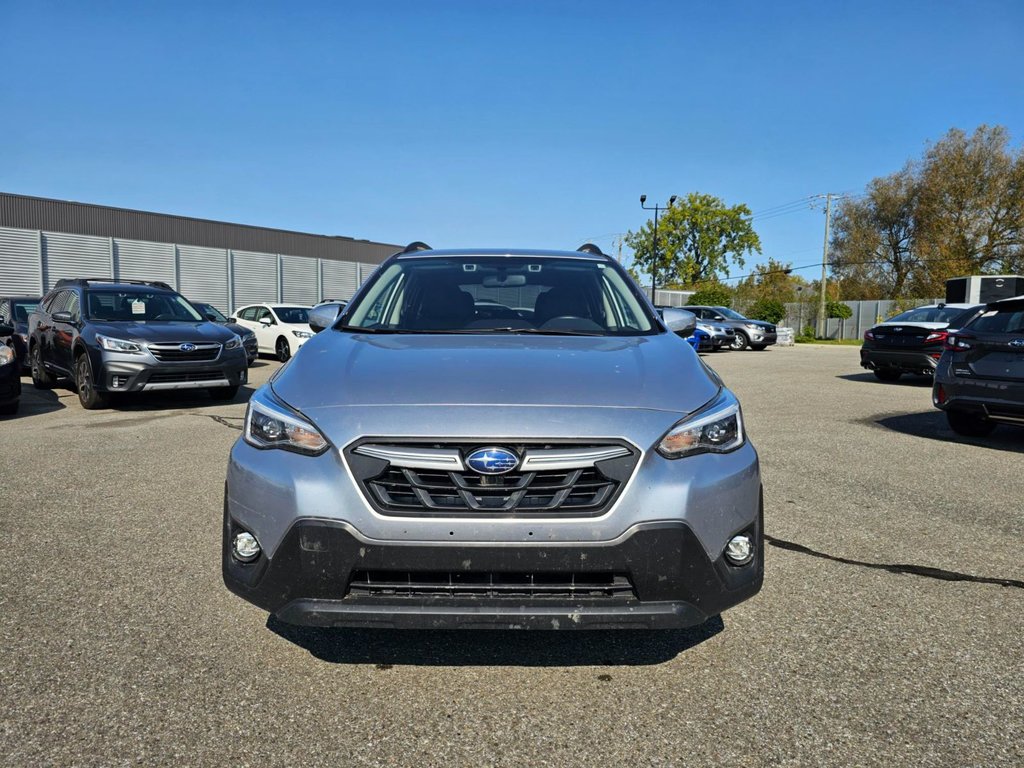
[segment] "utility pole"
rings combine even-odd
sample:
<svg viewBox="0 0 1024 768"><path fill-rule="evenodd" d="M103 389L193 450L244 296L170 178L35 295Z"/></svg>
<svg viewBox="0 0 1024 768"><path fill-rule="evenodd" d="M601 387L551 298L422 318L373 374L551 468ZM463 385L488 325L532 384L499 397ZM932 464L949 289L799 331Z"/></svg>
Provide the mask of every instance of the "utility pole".
<svg viewBox="0 0 1024 768"><path fill-rule="evenodd" d="M647 196L643 193L640 197L641 207L645 210L652 210L655 212L653 229L653 249L651 269L651 301L653 305L657 303L656 295L658 270L657 272L658 250L658 219L659 213L672 207L677 199L676 195L672 195L669 200L668 206L663 207L656 205L649 207L645 205Z"/></svg>
<svg viewBox="0 0 1024 768"><path fill-rule="evenodd" d="M833 193L826 193L826 216L822 268L820 284L820 293L818 319L818 338L824 338L827 333L826 300L826 290L827 270L829 259L829 243L831 208Z"/></svg>

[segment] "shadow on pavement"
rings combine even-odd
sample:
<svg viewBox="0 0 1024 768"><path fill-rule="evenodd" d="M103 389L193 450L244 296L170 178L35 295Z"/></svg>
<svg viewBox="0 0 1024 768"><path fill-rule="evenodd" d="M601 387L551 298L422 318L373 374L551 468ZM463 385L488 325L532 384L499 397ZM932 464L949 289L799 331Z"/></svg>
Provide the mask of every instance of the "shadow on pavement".
<svg viewBox="0 0 1024 768"><path fill-rule="evenodd" d="M966 437L957 434L950 429L944 413L936 409L932 411L908 414L890 414L872 417L865 422L908 435L950 443L958 443L1004 451L1024 453L1024 429L1010 425L999 425L989 436L982 438Z"/></svg>
<svg viewBox="0 0 1024 768"><path fill-rule="evenodd" d="M913 374L904 374L896 382L884 382L877 379L873 373L866 371L864 373L839 375L835 378L856 382L869 383L879 387L894 386L932 387L933 377Z"/></svg>
<svg viewBox="0 0 1024 768"><path fill-rule="evenodd" d="M0 416L0 421L9 421L64 409L66 405L60 401L62 397L69 397L68 393L57 390L39 390L33 386L30 379L23 378L18 412L14 415ZM71 392L70 397L76 397Z"/></svg>
<svg viewBox="0 0 1024 768"><path fill-rule="evenodd" d="M270 615L265 626L272 632L306 650L316 658L332 663L425 666L503 666L520 667L637 666L663 663L713 637L725 628L721 616L715 616L700 626L679 630L541 631L467 630L442 630L330 629L296 626L282 622Z"/></svg>

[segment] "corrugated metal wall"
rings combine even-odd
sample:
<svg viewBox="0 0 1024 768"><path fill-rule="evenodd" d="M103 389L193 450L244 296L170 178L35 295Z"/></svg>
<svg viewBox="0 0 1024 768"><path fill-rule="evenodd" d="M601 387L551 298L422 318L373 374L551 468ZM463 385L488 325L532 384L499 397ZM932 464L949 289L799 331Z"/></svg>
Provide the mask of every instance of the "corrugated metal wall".
<svg viewBox="0 0 1024 768"><path fill-rule="evenodd" d="M78 278L112 278L112 264L111 243L108 238L62 233L43 232L43 254L45 289L50 289L59 279Z"/></svg>
<svg viewBox="0 0 1024 768"><path fill-rule="evenodd" d="M40 259L41 234L36 231L0 227L0 295L25 295L34 296L42 294L41 257Z"/></svg>
<svg viewBox="0 0 1024 768"><path fill-rule="evenodd" d="M362 282L374 271L375 265L260 252L116 238L101 237L3 227L0 231L0 295L41 295L62 278L112 278L130 280L158 280L167 283L191 300L211 303L227 315L244 304L285 302L306 305L328 298L348 299Z"/></svg>
<svg viewBox="0 0 1024 768"><path fill-rule="evenodd" d="M129 240L114 238L115 262L115 278L126 280L158 280L174 286L176 282L176 273L174 247L172 244Z"/></svg>
<svg viewBox="0 0 1024 768"><path fill-rule="evenodd" d="M229 303L227 257L227 251L223 249L181 245L177 247L178 256L179 292L189 300L213 304L223 312L229 311Z"/></svg>

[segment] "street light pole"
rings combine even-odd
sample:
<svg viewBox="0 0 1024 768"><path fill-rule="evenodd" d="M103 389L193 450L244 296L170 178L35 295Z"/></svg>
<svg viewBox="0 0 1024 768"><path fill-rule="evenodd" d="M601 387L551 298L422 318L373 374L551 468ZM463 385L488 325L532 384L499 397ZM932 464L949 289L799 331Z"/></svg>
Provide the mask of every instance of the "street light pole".
<svg viewBox="0 0 1024 768"><path fill-rule="evenodd" d="M654 218L652 256L651 273L652 286L651 293L651 299L652 303L656 303L657 271L658 257L658 219L660 211L670 209L678 197L672 195L669 200L668 206L662 207L656 205L649 207L645 205L647 197L645 194L640 194L640 201L642 209L647 210L653 210L655 214Z"/></svg>

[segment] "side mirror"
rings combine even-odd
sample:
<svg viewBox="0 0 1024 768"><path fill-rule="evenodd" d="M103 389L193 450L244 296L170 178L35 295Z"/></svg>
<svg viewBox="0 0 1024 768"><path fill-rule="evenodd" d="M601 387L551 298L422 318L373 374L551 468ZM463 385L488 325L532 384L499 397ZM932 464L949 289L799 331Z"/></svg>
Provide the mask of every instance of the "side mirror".
<svg viewBox="0 0 1024 768"><path fill-rule="evenodd" d="M14 327L10 325L4 324L0 324L0 336L10 336L14 334Z"/></svg>
<svg viewBox="0 0 1024 768"><path fill-rule="evenodd" d="M207 313L205 316L206 320L213 322L217 322L218 320L217 316L211 313Z"/></svg>
<svg viewBox="0 0 1024 768"><path fill-rule="evenodd" d="M238 322L236 317L232 316L228 318L228 322L232 323L236 323Z"/></svg>
<svg viewBox="0 0 1024 768"><path fill-rule="evenodd" d="M72 314L67 311L57 311L52 315L52 319L56 322L65 323L69 323L73 322Z"/></svg>
<svg viewBox="0 0 1024 768"><path fill-rule="evenodd" d="M273 320L268 317L264 317L259 320L261 325L269 327L273 324Z"/></svg>
<svg viewBox="0 0 1024 768"><path fill-rule="evenodd" d="M678 308L665 308L662 312L662 316L665 324L668 329L679 336L686 337L690 336L696 328L697 323L697 319L694 313Z"/></svg>
<svg viewBox="0 0 1024 768"><path fill-rule="evenodd" d="M317 333L334 324L342 308L340 304L329 304L316 307L308 312L308 322L311 329Z"/></svg>

